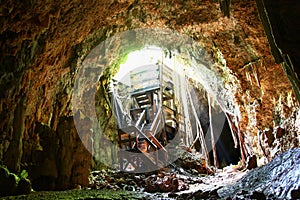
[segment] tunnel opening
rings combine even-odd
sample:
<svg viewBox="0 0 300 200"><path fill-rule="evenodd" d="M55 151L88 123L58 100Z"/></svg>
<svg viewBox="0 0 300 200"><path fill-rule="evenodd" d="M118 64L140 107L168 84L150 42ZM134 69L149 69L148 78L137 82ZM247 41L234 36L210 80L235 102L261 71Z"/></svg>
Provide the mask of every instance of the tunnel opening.
<svg viewBox="0 0 300 200"><path fill-rule="evenodd" d="M229 124L227 120L226 119L219 139L216 144L217 154L221 168L231 165L237 165L238 163L241 159L241 154L239 148L239 144L236 149L231 133L232 135L231 130ZM210 159L213 160L212 155L210 155Z"/></svg>

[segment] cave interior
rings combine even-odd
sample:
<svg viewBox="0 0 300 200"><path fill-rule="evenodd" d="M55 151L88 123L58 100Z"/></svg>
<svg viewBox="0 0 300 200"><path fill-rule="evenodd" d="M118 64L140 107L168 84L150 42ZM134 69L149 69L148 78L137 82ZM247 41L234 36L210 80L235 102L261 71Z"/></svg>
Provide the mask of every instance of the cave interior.
<svg viewBox="0 0 300 200"><path fill-rule="evenodd" d="M0 197L35 199L190 199L300 199L300 193L300 92L299 88L300 64L300 3L296 0L187 0L158 1L143 0L63 1L22 1L9 0L0 3L1 42L0 75Z"/></svg>

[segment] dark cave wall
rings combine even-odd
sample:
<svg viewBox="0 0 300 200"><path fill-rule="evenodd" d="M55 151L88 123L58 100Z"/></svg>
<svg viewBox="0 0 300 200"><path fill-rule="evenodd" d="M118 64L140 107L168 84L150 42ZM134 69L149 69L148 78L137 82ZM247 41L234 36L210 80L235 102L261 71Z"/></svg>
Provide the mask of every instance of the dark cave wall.
<svg viewBox="0 0 300 200"><path fill-rule="evenodd" d="M79 66L84 58L97 43L116 33L136 28L153 27L174 29L182 34L186 34L203 45L216 62L220 62L218 55L222 55L227 64L219 70L224 74L224 81L228 87L235 95L235 100L238 107L236 124L247 139L250 152L262 157L266 156L261 146L257 145L259 131L269 127L273 128L275 120L281 122L290 115L297 104L291 86L280 64L276 64L271 54L268 42L258 16L254 1L232 1L231 10L231 18L224 17L217 2L205 0L201 1L135 1L131 0L115 1L92 1L88 3L77 0L60 2L56 1L28 1L18 2L10 0L1 3L0 18L1 51L0 56L0 128L1 132L0 145L0 160L4 161L12 171L17 173L21 167L30 166L33 171L30 175L37 181L37 186L44 178L54 180L50 189L69 188L77 184L88 185L87 176L92 164L92 159L77 136L72 119L71 101L75 76ZM108 52L109 56L118 56L113 52ZM52 166L50 172L43 166ZM46 143L53 144L53 148L48 147ZM287 145L282 151L292 146ZM234 79L230 78L227 74L231 74Z"/></svg>
<svg viewBox="0 0 300 200"><path fill-rule="evenodd" d="M282 66L292 85L297 99L300 100L300 94L299 87L300 83L298 78L300 71L298 67L300 63L299 56L300 51L299 46L299 42L300 40L298 35L300 30L299 25L299 21L294 19L299 19L300 4L298 1L294 0L283 1L279 0L272 1L268 0L256 0L258 7L259 15L267 36L270 46L273 57L274 56L276 63L282 63Z"/></svg>
<svg viewBox="0 0 300 200"><path fill-rule="evenodd" d="M299 35L300 29L300 21L298 20L300 16L300 2L296 0L286 0L288 1L280 0L263 0L264 4L266 8L267 12L273 32L273 35L276 43L283 55L288 54L290 57L295 67L295 72L300 75L300 70L298 66L300 65L300 57L299 59L300 49L299 47L300 43L300 39ZM280 58L277 58L279 62L280 62Z"/></svg>

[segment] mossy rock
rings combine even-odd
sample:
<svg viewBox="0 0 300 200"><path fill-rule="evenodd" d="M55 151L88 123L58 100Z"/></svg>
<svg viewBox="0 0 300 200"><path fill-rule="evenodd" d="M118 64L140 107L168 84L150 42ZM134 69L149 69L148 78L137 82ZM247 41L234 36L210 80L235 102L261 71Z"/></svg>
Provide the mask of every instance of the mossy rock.
<svg viewBox="0 0 300 200"><path fill-rule="evenodd" d="M48 200L52 199L71 200L96 200L94 199L103 200L118 200L123 199L134 200L145 199L145 194L126 191L116 191L105 189L100 189L96 190L79 190L57 191L47 191L33 192L27 195L11 196L6 198L6 199L13 200L22 199L33 200Z"/></svg>
<svg viewBox="0 0 300 200"><path fill-rule="evenodd" d="M13 195L28 194L31 192L31 184L29 180L25 178L21 178L15 174L14 173L10 173L6 166L0 165L0 197Z"/></svg>
<svg viewBox="0 0 300 200"><path fill-rule="evenodd" d="M15 193L17 186L17 180L14 174L10 173L6 167L4 166L0 166L0 196L14 195L13 194Z"/></svg>

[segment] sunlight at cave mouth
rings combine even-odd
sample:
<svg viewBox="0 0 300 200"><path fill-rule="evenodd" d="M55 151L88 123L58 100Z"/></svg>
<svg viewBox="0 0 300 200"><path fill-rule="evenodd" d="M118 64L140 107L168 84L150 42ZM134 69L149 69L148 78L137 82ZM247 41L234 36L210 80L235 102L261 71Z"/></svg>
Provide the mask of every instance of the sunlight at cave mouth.
<svg viewBox="0 0 300 200"><path fill-rule="evenodd" d="M128 55L126 62L120 65L120 68L118 72L113 78L125 84L130 84L129 76L126 76L128 73L138 67L148 64L156 64L161 57L162 57L162 53L163 53L160 48L155 47L151 46L153 47L147 47L141 50L132 52Z"/></svg>
<svg viewBox="0 0 300 200"><path fill-rule="evenodd" d="M121 64L117 73L114 77L114 79L125 84L130 85L130 79L129 72L133 70L142 66L149 65L154 65L162 63L173 69L176 73L180 73L179 69L183 70L185 75L193 80L195 80L205 86L205 81L201 80L201 76L200 78L198 74L201 72L195 70L193 65L192 67L188 61L179 54L168 50L164 50L159 47L155 46L147 46L142 49L135 51L129 53L125 62Z"/></svg>
<svg viewBox="0 0 300 200"><path fill-rule="evenodd" d="M130 78L128 73L133 70L139 67L146 65L155 65L159 63L163 63L170 67L174 68L175 71L178 67L187 71L188 67L181 63L180 58L178 55L172 52L168 52L164 51L160 48L155 46L148 46L140 50L129 53L126 62L120 65L120 68L118 72L114 77L114 79L123 83L126 84L130 85Z"/></svg>
<svg viewBox="0 0 300 200"><path fill-rule="evenodd" d="M152 168L144 170L143 172L153 171L175 161L179 157L176 153L180 145L187 149L196 149L208 161L216 166L215 161L220 151L223 155L218 157L232 157L232 153L224 154L224 149L229 152L229 148L218 145L217 143L222 134L225 121L229 116L230 120L225 139L233 137L235 149L231 152L238 150L238 141L235 134L231 134L231 126L238 124L234 117L239 114L239 110L234 99L234 91L228 84L235 79L229 71L224 71L226 66L222 53L218 53L217 59L204 47L188 36L179 34L171 30L151 29L139 29L121 33L96 46L86 57L77 73L72 101L73 112L87 116L92 120L90 127L82 127L80 117L74 119L75 125L80 131L79 135L87 148L92 154L95 161L116 169L120 164L119 153L125 153L132 157L137 154L133 150L141 150L140 146L148 147L141 143L144 137L153 149L149 153L156 154L156 150L167 152L167 156L160 155L160 157L167 157L160 166L156 160ZM124 148L119 143L121 136L119 131L126 133L123 138L134 143L126 146L132 151L121 150ZM159 73L159 82L151 88L144 88L149 80ZM163 85L160 79L161 73L165 77L172 76L171 81L166 81ZM164 134L158 139L151 135L147 136L146 132ZM168 112L168 120L159 118L164 114ZM97 90L95 94L88 93L92 88ZM185 126L182 134L176 129ZM140 138L130 136L137 134L133 132L139 132ZM149 68L152 75L146 73ZM87 136L87 132L93 134L93 136ZM219 158L219 163L223 163L222 158ZM113 88L119 84L118 90ZM157 125L159 120L163 125ZM86 140L87 137L92 137L91 140ZM113 51L113 55L106 53ZM86 102L91 102L90 106ZM183 137L184 133L188 137ZM216 145L221 147L216 149ZM213 150L213 160L211 155Z"/></svg>
<svg viewBox="0 0 300 200"><path fill-rule="evenodd" d="M146 156L155 166L159 168L171 160L171 162L176 161L176 150L179 146L187 148L196 148L207 161L219 167L218 161L223 167L230 164L236 164L239 160L239 154L234 154L234 146L229 126L225 126L225 116L220 107L213 99L209 100L209 95L205 89L196 79L198 73L194 73L190 66L186 66L179 55L169 51L164 51L160 48L154 46L150 46L138 51L131 52L124 63L120 65L120 69L114 77L111 83L112 107L117 121L119 144L121 150L139 153L147 153ZM140 163L130 161L132 155L120 158L120 169L126 171L139 171L138 167L144 167L146 161L140 158ZM197 87L201 92L194 92ZM201 101L199 95L205 96ZM159 151L156 156L152 153ZM163 163L158 163L159 159Z"/></svg>

